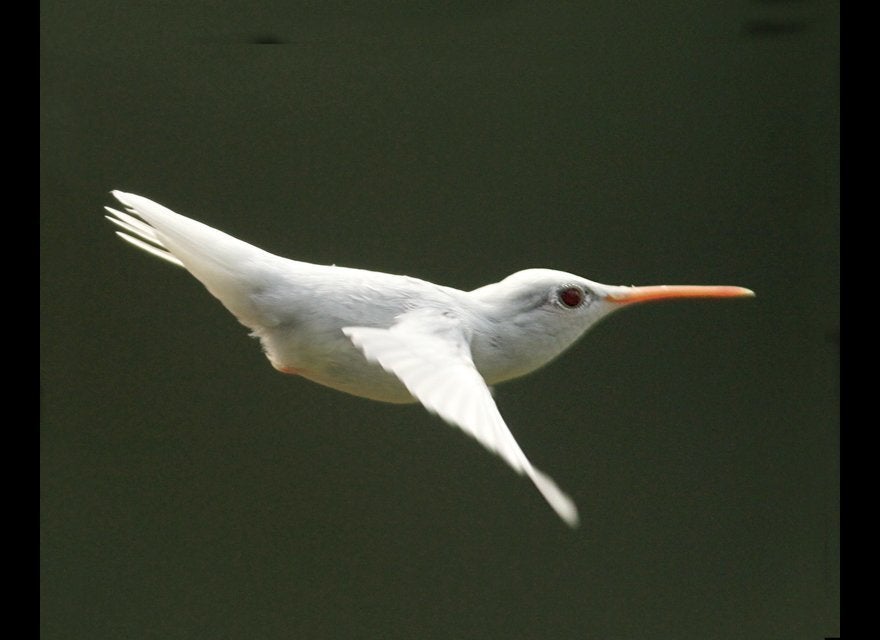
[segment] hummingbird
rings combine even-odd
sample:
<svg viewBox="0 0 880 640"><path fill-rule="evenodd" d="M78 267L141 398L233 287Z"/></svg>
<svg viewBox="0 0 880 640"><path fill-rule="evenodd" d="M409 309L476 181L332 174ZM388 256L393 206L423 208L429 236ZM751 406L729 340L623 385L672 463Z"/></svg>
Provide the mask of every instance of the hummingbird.
<svg viewBox="0 0 880 640"><path fill-rule="evenodd" d="M499 456L517 473L528 477L561 519L573 528L580 524L576 503L547 475L533 466L516 441L493 399L492 386L534 372L562 354L602 318L634 303L681 298L724 298L754 296L752 290L735 286L664 285L658 286L617 286L601 284L570 273L543 268L529 268L468 292L413 277L333 265L320 265L280 257L171 210L147 198L115 190L110 193L124 205L125 212L107 206L108 219L120 227L119 236L140 249L191 272L259 341L273 368L355 396L390 403L418 403Z"/></svg>

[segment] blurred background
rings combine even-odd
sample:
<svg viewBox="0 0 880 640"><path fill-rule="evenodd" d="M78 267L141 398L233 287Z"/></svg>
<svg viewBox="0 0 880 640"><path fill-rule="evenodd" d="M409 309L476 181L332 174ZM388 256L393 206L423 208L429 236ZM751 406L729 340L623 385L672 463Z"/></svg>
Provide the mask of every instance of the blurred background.
<svg viewBox="0 0 880 640"><path fill-rule="evenodd" d="M97 0L87 3L41 2L41 638L820 638L839 634L839 3L822 1L656 2L268 2L119 3ZM528 267L556 268L610 284L731 284L755 289L753 300L672 302L630 309L605 321L549 368L497 388L496 400L525 452L578 502L584 525L569 531L530 484L474 442L416 406L387 405L350 397L274 371L246 331L190 275L122 243L102 216L111 189L130 190L285 257L412 275L465 290Z"/></svg>

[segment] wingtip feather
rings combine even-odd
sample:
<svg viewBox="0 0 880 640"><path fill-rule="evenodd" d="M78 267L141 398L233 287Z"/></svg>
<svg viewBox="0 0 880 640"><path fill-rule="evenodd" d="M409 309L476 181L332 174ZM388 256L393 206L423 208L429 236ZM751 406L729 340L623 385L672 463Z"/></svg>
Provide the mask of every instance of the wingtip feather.
<svg viewBox="0 0 880 640"><path fill-rule="evenodd" d="M580 519L577 507L573 500L559 488L551 478L533 467L531 467L528 473L534 483L546 500L554 510L563 520L566 524L572 528L578 528L580 524Z"/></svg>

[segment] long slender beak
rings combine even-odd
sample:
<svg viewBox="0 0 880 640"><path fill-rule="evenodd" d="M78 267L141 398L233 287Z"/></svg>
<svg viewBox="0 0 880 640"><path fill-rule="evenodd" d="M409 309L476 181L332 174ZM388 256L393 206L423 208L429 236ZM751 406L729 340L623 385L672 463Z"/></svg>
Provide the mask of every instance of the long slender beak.
<svg viewBox="0 0 880 640"><path fill-rule="evenodd" d="M659 300L682 298L719 298L742 297L754 297L755 293L750 289L734 286L708 286L686 285L661 285L657 286L627 287L614 287L604 299L610 302L621 304L627 304Z"/></svg>

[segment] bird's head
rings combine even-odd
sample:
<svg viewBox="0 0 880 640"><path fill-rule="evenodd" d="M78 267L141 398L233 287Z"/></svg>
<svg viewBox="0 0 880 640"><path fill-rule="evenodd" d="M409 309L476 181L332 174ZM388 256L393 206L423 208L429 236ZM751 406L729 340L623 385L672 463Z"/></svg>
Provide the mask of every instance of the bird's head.
<svg viewBox="0 0 880 640"><path fill-rule="evenodd" d="M474 336L473 350L475 362L484 375L499 381L521 376L542 366L564 351L597 322L614 311L635 303L680 298L715 298L753 296L752 290L731 286L663 285L642 287L605 285L569 273L546 269L529 269L512 274L502 281L471 291L472 296L482 304L487 320L485 330Z"/></svg>

